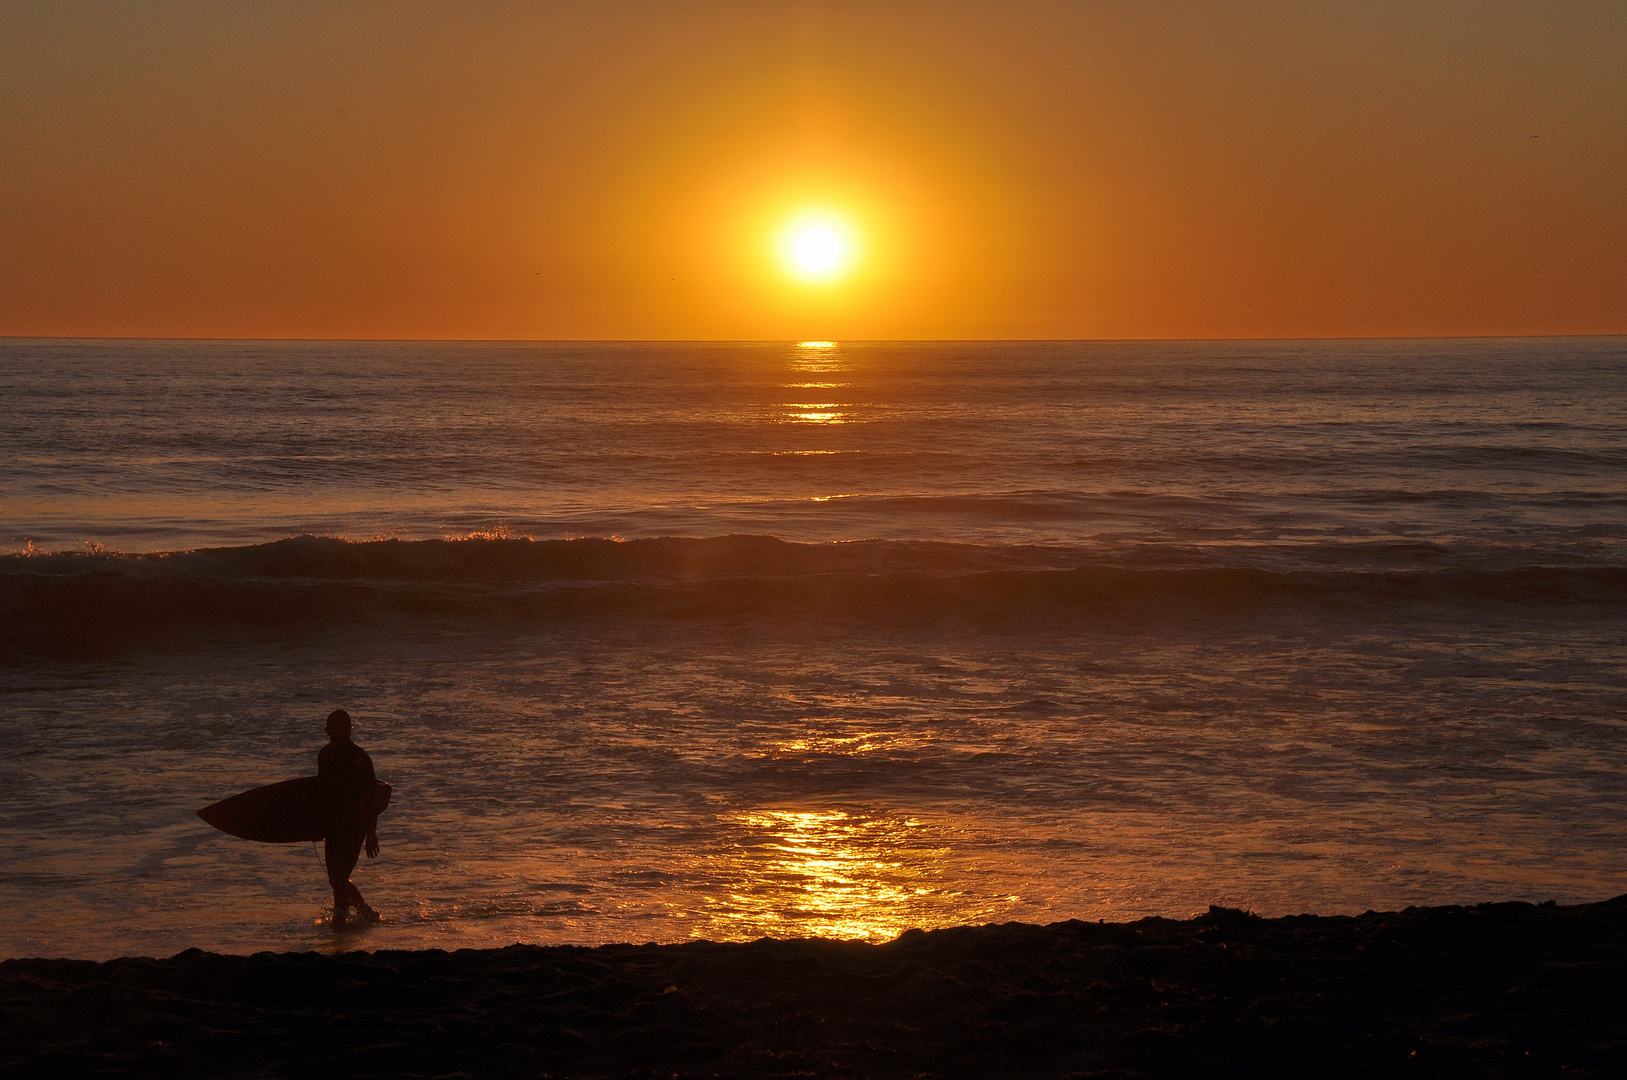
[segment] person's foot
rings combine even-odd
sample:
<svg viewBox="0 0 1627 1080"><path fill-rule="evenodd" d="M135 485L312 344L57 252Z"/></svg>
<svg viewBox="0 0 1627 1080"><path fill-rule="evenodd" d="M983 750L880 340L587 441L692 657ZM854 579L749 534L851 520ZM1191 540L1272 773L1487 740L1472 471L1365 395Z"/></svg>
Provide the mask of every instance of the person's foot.
<svg viewBox="0 0 1627 1080"><path fill-rule="evenodd" d="M382 918L375 909L372 908L363 901L357 907L357 915L362 919L368 922L375 923L381 922Z"/></svg>

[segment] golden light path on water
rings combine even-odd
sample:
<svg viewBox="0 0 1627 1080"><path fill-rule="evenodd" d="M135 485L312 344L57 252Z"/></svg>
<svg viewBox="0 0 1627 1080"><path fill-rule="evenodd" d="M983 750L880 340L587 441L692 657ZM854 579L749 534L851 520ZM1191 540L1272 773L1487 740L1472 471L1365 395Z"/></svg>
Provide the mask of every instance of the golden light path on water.
<svg viewBox="0 0 1627 1080"><path fill-rule="evenodd" d="M790 367L793 377L807 377L813 381L788 382L781 385L781 389L795 391L847 389L850 383L813 377L834 375L845 370L847 365L837 342L822 340L797 342L792 353ZM794 423L835 424L848 422L851 403L822 401L781 402L788 414L787 419Z"/></svg>
<svg viewBox="0 0 1627 1080"><path fill-rule="evenodd" d="M787 937L818 936L875 941L891 940L906 929L940 917L947 900L952 907L954 896L945 894L934 870L948 848L922 848L922 822L910 817L865 817L834 809L749 811L724 818L749 838L711 866L712 872L737 884L726 900L730 910L718 915L719 921L741 923L740 937Z"/></svg>
<svg viewBox="0 0 1627 1080"><path fill-rule="evenodd" d="M917 817L857 812L828 808L767 808L726 814L720 820L737 839L727 851L707 857L697 869L723 886L722 895L709 899L711 922L695 926L695 935L738 938L819 936L876 941L890 940L911 926L938 925L951 910L964 921L991 912L962 910L973 899L943 886L942 871L951 849ZM787 423L829 425L851 422L853 403L827 400L852 385L841 378L849 364L838 341L810 340L795 343L790 350L787 381L779 385L791 400L780 401ZM875 748L870 739L792 739L778 747L782 752L801 753L814 749L860 755ZM802 454L834 452L826 450L800 450ZM733 934L722 928L731 923L738 928Z"/></svg>
<svg viewBox="0 0 1627 1080"><path fill-rule="evenodd" d="M940 907L945 901L931 868L948 850L922 850L922 823L914 818L864 817L833 809L769 809L734 814L727 820L748 837L713 870L739 886L729 896L730 911L722 918L742 923L743 936L821 936L886 941L919 922L926 906ZM850 383L832 380L847 368L838 342L814 339L795 344L790 360L791 381L780 386L786 391L846 390ZM788 401L781 403L792 423L831 425L848 422L850 403L823 401ZM871 748L863 743L843 748L848 753L862 753ZM805 743L792 742L782 748L793 752L809 749Z"/></svg>

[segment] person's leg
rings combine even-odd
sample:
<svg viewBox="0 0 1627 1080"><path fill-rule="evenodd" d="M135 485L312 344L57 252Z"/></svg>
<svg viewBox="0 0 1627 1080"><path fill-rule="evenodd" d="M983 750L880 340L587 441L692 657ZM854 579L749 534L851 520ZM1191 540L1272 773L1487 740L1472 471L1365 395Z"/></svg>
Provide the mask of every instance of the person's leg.
<svg viewBox="0 0 1627 1080"><path fill-rule="evenodd" d="M353 883L349 883L350 897L351 904L358 915L365 920L371 922L379 922L380 918L375 910L369 906Z"/></svg>
<svg viewBox="0 0 1627 1080"><path fill-rule="evenodd" d="M328 837L324 844L324 853L329 883L333 891L334 901L334 925L343 925L346 920L347 909L354 904L361 911L360 894L348 879L359 859L363 836L338 835Z"/></svg>

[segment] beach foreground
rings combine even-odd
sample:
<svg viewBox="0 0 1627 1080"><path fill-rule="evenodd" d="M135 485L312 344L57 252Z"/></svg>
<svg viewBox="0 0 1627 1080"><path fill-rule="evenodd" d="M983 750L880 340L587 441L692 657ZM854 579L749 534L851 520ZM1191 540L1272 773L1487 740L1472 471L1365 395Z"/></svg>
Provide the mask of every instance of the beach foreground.
<svg viewBox="0 0 1627 1080"><path fill-rule="evenodd" d="M1263 919L1224 907L1184 922L1014 924L909 932L885 945L815 940L481 950L227 956L190 950L167 959L123 959L107 962L25 959L0 962L0 1068L6 1075L880 1077L1272 1075L1611 1075L1627 1054L1627 1020L1618 995L1627 971L1626 896L1570 907L1513 903L1418 908L1357 916Z"/></svg>

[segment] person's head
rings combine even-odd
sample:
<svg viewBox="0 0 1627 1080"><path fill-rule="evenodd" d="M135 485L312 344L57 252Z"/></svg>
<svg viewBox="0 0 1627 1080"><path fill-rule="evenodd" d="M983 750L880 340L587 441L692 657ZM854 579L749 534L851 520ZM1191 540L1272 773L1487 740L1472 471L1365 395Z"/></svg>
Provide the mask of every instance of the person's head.
<svg viewBox="0 0 1627 1080"><path fill-rule="evenodd" d="M350 739L353 725L350 715L344 709L337 709L328 716L326 723L326 731L331 741L343 743Z"/></svg>

